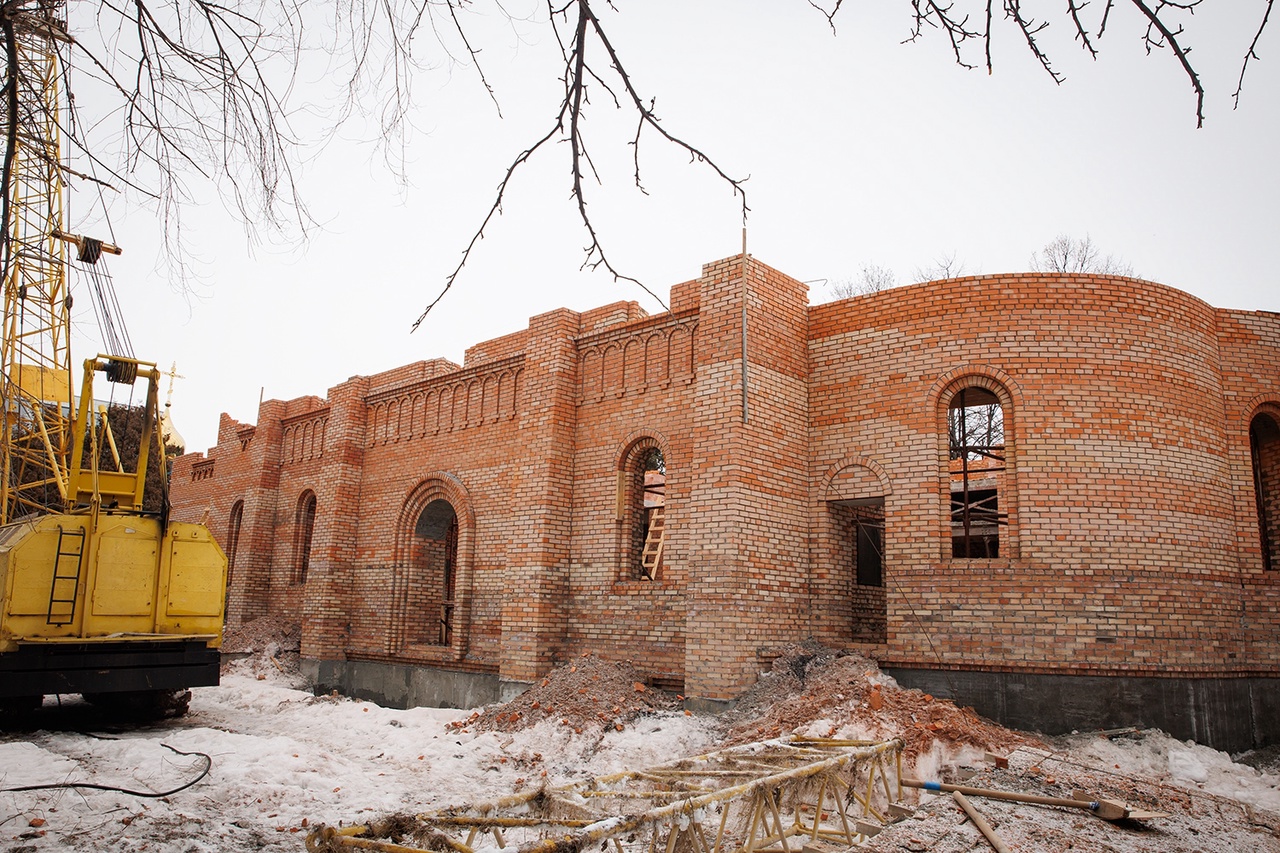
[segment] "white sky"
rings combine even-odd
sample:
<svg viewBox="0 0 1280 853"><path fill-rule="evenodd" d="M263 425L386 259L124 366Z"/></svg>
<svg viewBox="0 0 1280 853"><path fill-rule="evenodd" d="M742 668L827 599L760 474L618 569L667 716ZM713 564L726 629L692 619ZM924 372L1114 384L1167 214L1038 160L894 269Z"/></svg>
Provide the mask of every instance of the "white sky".
<svg viewBox="0 0 1280 853"><path fill-rule="evenodd" d="M835 35L804 0L646 0L598 9L641 94L654 97L665 128L711 155L729 174L749 177L748 249L755 257L804 281L851 279L866 262L892 268L903 283L939 256L955 253L970 274L1026 270L1032 253L1060 233L1091 238L1146 277L1180 288L1221 307L1280 311L1276 253L1280 200L1280 22L1273 21L1250 68L1239 110L1230 108L1240 63L1263 8L1262 0L1215 2L1197 14L1188 38L1208 92L1205 128L1196 130L1192 89L1169 51L1145 56L1135 14L1119 3L1095 62L1071 42L1067 19L1054 5L1043 43L1067 81L1056 87L1007 25L997 32L994 75L958 68L940 35L906 46L909 3L846 4ZM503 210L455 287L414 335L408 326L439 289L491 203L494 189L514 156L548 129L559 104L557 48L544 24L523 22L518 46L509 23L477 17L473 31L505 116L501 121L470 68L444 66L416 81L415 129L407 149L409 186L401 190L371 146L347 139L312 152L300 173L303 194L322 227L304 247L249 249L243 228L218 201L190 209L185 238L207 265L199 299L177 293L158 269L158 218L142 209L115 218L116 234L126 251L111 267L138 357L178 367L172 415L191 452L214 445L220 412L255 423L259 399L323 396L336 383L430 357L461 359L466 346L526 327L529 316L564 306L580 310L624 298L661 310L637 287L579 269L587 240L569 198L567 146L546 149L516 177ZM701 264L739 252L742 226L736 201L711 172L647 133L641 147L647 197L633 190L629 168L633 115L617 117L597 87L587 125L588 141L606 185L589 187L590 210L613 263L665 297L670 285L699 276ZM328 75L317 63L305 84L317 87ZM830 292L815 283L810 298L825 302Z"/></svg>

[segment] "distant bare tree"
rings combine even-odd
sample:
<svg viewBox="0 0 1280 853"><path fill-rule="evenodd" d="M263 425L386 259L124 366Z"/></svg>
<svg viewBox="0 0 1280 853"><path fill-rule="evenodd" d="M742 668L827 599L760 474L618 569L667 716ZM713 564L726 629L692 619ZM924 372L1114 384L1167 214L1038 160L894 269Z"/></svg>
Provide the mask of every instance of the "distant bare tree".
<svg viewBox="0 0 1280 853"><path fill-rule="evenodd" d="M1104 256L1088 234L1081 238L1074 238L1062 233L1032 256L1030 261L1031 269L1036 272L1081 273L1133 277L1141 277L1130 264L1109 254Z"/></svg>
<svg viewBox="0 0 1280 853"><path fill-rule="evenodd" d="M895 275L892 270L872 263L862 265L858 277L851 279L840 279L833 282L830 288L834 298L839 299L849 298L855 296L872 294L895 287L898 283Z"/></svg>
<svg viewBox="0 0 1280 853"><path fill-rule="evenodd" d="M958 258L958 252L954 251L949 254L943 254L936 256L931 266L917 266L913 272L915 280L921 282L958 278L969 272L964 261Z"/></svg>

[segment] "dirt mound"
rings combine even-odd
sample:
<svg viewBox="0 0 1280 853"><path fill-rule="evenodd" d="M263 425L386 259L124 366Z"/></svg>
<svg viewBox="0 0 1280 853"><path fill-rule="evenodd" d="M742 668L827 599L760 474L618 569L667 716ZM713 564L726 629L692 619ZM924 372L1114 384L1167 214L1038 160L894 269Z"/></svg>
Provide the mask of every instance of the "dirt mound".
<svg viewBox="0 0 1280 853"><path fill-rule="evenodd" d="M233 654L245 654L266 651L274 644L276 651L288 651L297 652L300 648L300 623L291 622L272 616L265 616L234 626L229 626L225 629L221 652Z"/></svg>
<svg viewBox="0 0 1280 853"><path fill-rule="evenodd" d="M282 620L277 617L261 617L249 622L226 628L221 649L223 656L221 669L224 674L235 672L252 675L258 680L279 680L294 686L301 686L299 673L300 663L300 624Z"/></svg>
<svg viewBox="0 0 1280 853"><path fill-rule="evenodd" d="M730 724L728 743L743 743L797 732L809 736L883 739L902 738L905 758L912 759L930 750L936 741L947 747L969 747L1003 754L1021 745L1043 745L1032 737L1006 728L980 717L972 710L915 690L903 689L881 672L875 661L857 654L836 651L809 643L786 648L755 688L746 693L726 721Z"/></svg>
<svg viewBox="0 0 1280 853"><path fill-rule="evenodd" d="M613 727L619 730L639 716L656 711L678 710L682 697L646 685L630 663L609 661L587 653L557 667L539 682L511 701L475 712L467 719L450 725L465 730L514 732L528 728L546 719L555 720L579 733Z"/></svg>

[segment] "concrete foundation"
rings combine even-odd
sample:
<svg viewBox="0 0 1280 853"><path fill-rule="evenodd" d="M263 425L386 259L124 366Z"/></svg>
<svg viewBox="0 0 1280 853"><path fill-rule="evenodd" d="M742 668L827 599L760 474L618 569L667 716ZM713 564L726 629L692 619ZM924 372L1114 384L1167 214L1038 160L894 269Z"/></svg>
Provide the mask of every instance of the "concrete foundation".
<svg viewBox="0 0 1280 853"><path fill-rule="evenodd" d="M1232 754L1280 743L1280 678L1171 678L1084 676L890 668L885 670L904 687L915 688L972 708L983 716L1010 727L1049 735L1132 726L1159 729L1180 740L1191 740ZM423 666L376 662L302 659L301 671L318 694L331 691L397 708L420 707L472 708L513 699L531 685L523 682L501 680L496 674L455 672ZM699 713L719 713L734 703L689 697L684 707Z"/></svg>
<svg viewBox="0 0 1280 853"><path fill-rule="evenodd" d="M1170 678L1085 676L886 668L903 687L915 688L972 708L978 713L1012 728L1054 734L1134 726L1159 729L1180 740L1190 740L1234 754L1280 742L1280 678Z"/></svg>
<svg viewBox="0 0 1280 853"><path fill-rule="evenodd" d="M300 662L300 671L318 694L336 690L342 695L374 701L383 706L401 709L415 707L470 708L507 700L523 691L529 685L519 685L511 692L511 682L502 683L496 674L455 672L416 665L395 664L367 661L316 660L303 658Z"/></svg>

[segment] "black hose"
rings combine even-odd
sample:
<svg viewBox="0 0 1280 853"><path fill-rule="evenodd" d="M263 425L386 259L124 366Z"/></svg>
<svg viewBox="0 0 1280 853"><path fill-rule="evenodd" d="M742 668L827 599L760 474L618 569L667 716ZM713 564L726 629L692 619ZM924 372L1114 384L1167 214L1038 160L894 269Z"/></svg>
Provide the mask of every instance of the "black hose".
<svg viewBox="0 0 1280 853"><path fill-rule="evenodd" d="M199 756L205 760L205 767L197 777L174 789L163 792L153 792L137 791L114 786L91 783L72 782L56 783L0 788L0 792L18 792L42 790L71 789L88 789L115 792L146 798L163 798L180 792L198 783L211 771L212 761L210 756L201 752L184 752L162 743L161 745L179 755L186 756Z"/></svg>

